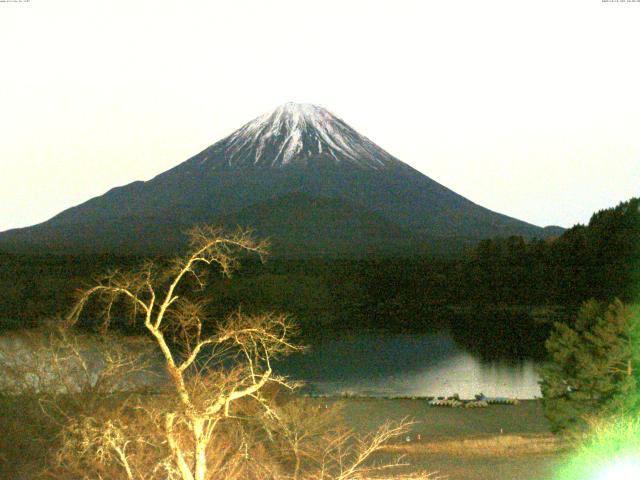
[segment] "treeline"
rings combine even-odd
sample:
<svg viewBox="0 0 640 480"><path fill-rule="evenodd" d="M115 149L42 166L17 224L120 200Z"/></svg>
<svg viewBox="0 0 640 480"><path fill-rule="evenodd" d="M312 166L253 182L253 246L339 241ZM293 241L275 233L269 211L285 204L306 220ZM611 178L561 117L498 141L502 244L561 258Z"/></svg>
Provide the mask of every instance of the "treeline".
<svg viewBox="0 0 640 480"><path fill-rule="evenodd" d="M608 302L615 297L631 302L640 292L640 199L634 198L615 207L594 213L588 224L575 226L556 239L525 241L520 237L486 240L482 241L463 264L461 270L463 290L460 298L465 297L473 303L490 303L557 304L568 305L579 304L591 298Z"/></svg>
<svg viewBox="0 0 640 480"><path fill-rule="evenodd" d="M134 257L126 257L103 255L84 255L80 256L64 255L12 255L0 253L0 330L39 326L44 320L65 314L74 302L77 289L90 285L95 277L109 269L122 268L130 268L138 264L142 259Z"/></svg>
<svg viewBox="0 0 640 480"><path fill-rule="evenodd" d="M212 273L202 296L207 298L213 318L220 318L237 308L247 311L273 310L290 313L302 326L306 335L321 335L327 330L372 328L399 331L420 331L442 325L450 326L460 341L488 356L498 353L511 356L544 354L542 344L553 321L571 319L583 301L592 298L607 301L617 296L627 302L637 295L640 284L640 220L639 199L633 199L614 208L595 213L587 226L575 226L556 239L527 241L519 237L485 240L465 255L456 259L420 257L409 258L327 259L292 259L271 258L264 264L254 258L243 258L241 269L230 279ZM19 256L1 255L0 260L0 327L7 329L37 324L41 319L65 312L73 302L75 289L90 284L93 277L111 268L130 268L143 260L135 257L91 256Z"/></svg>

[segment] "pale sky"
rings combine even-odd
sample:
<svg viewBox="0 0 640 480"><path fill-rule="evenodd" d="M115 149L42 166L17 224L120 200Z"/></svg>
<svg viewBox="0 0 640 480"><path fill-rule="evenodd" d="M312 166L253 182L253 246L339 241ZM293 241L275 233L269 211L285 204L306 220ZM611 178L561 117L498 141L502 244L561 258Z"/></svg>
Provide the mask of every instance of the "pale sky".
<svg viewBox="0 0 640 480"><path fill-rule="evenodd" d="M115 187L137 180L147 180L189 158L254 118L287 101L321 104L396 157L478 204L538 225L586 223L594 210L609 207L640 193L640 2L605 2L601 0L457 1L290 1L36 0L13 2L0 0L0 230L31 225Z"/></svg>

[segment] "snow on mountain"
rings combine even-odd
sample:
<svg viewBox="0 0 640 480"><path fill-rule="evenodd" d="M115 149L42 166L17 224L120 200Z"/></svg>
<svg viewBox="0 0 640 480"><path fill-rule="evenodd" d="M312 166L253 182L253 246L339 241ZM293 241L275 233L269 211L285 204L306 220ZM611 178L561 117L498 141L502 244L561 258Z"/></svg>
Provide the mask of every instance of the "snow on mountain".
<svg viewBox="0 0 640 480"><path fill-rule="evenodd" d="M373 253L407 255L425 251L423 246L451 253L482 238L516 235L544 238L548 233L541 228L489 210L465 198L395 158L322 107L305 104L287 103L249 122L236 131L187 160L145 182L138 181L119 187L62 212L40 225L0 233L0 250L15 252L114 252L131 254L172 253L184 247L184 230L197 223L209 223L217 225L255 227L258 237L272 237L275 251L288 255L367 255Z"/></svg>
<svg viewBox="0 0 640 480"><path fill-rule="evenodd" d="M322 158L329 159L337 163L348 163L364 169L378 169L399 163L399 161L365 137L359 134L343 121L322 107L310 104L285 103L274 110L251 121L230 135L210 147L192 160L216 168L221 166L238 167L253 165L279 168L295 164L305 164L313 159Z"/></svg>

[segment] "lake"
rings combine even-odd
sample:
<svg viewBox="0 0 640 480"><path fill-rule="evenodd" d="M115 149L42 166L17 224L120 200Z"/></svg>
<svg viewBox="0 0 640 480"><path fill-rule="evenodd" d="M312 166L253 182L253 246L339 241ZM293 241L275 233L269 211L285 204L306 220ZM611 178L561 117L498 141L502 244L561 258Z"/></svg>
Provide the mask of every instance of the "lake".
<svg viewBox="0 0 640 480"><path fill-rule="evenodd" d="M278 364L277 372L306 382L306 390L312 393L334 395L348 394L368 396L449 396L457 393L462 398L471 398L481 392L488 396L503 396L530 399L541 396L535 362L530 360L514 361L484 361L465 350L455 342L447 331L413 334L395 334L374 332L331 336L317 341L307 352L290 356Z"/></svg>
<svg viewBox="0 0 640 480"><path fill-rule="evenodd" d="M374 397L391 396L449 396L457 393L462 398L470 398L481 392L488 396L503 396L530 399L541 396L535 362L529 360L517 361L486 361L471 353L455 342L450 334L444 330L430 333L396 334L380 332L366 332L355 334L332 334L314 342L305 353L292 355L276 363L276 372L305 382L305 391L314 394L339 395L349 394ZM24 362L42 365L44 376L39 380L46 380L50 375L52 382L56 378L49 364L48 342L43 336L27 342L20 333L0 338L0 358L3 350L19 352ZM144 375L138 382L151 385L163 381L162 359L158 358L153 369L158 375ZM85 344L86 357L96 369L102 364L89 344ZM42 385L35 388L48 388Z"/></svg>

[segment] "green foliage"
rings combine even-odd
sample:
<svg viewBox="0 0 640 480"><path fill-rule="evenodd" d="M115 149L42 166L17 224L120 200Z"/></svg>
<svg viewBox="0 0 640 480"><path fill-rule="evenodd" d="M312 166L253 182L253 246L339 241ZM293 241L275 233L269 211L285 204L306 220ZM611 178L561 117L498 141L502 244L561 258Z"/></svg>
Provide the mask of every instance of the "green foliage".
<svg viewBox="0 0 640 480"><path fill-rule="evenodd" d="M371 328L395 331L422 331L437 326L452 326L457 338L489 358L544 354L544 341L554 320L572 317L583 302L590 298L608 302L617 297L628 303L640 296L640 199L632 199L615 207L595 213L588 225L573 227L557 238L542 240L513 237L484 240L462 257L433 258L428 256L347 258L326 257L298 258L271 257L265 265L247 258L233 280L214 277L202 296L207 297L214 317L223 318L239 306L248 313L276 310L290 313L301 326L304 335L321 335L327 329L347 328L357 330ZM0 255L0 331L36 325L44 318L67 311L74 301L73 290L92 283L92 278L100 272L114 268L127 269L139 263L139 258L102 255L68 256L44 255ZM116 320L117 327L135 334L132 325ZM551 314L538 318L533 311L547 309Z"/></svg>
<svg viewBox="0 0 640 480"><path fill-rule="evenodd" d="M516 360L514 359L534 358L540 361L546 357L544 343L548 336L554 320L559 320L568 314L560 309L534 309L529 306L509 305L480 305L454 309L449 315L449 322L453 336L456 342L488 362L497 358Z"/></svg>
<svg viewBox="0 0 640 480"><path fill-rule="evenodd" d="M634 198L615 207L597 212L592 217L588 225L577 225L566 231L558 238L546 241L538 240L525 241L519 237L500 238L483 240L471 253L460 269L460 283L467 299L475 303L511 303L535 305L546 304L578 305L590 298L607 301L617 297L627 301L635 300L640 293L640 198Z"/></svg>
<svg viewBox="0 0 640 480"><path fill-rule="evenodd" d="M362 260L311 259L301 260L271 258L264 264L247 258L231 280L212 274L206 288L198 293L198 300L206 301L212 318L223 318L240 307L246 314L280 310L291 315L301 327L305 337L321 336L328 330L347 329L351 330L376 329L407 332L425 331L436 327L451 326L489 358L499 355L508 357L535 354L544 350L542 343L555 315L541 320L533 318L531 303L513 301L517 296L501 296L502 305L486 302L482 296L473 297L479 290L473 282L474 270L467 271L463 260L419 258L374 259ZM5 264L0 266L0 287L4 293L0 305L0 331L39 325L45 318L65 313L74 302L73 290L89 284L99 272L115 268L127 269L141 260L131 257L8 256ZM117 303L112 310L113 326L128 334L135 334L140 326L125 320L126 311ZM513 291L525 291L528 287L515 276ZM99 312L91 311L82 325L90 328L89 319L98 318Z"/></svg>
<svg viewBox="0 0 640 480"><path fill-rule="evenodd" d="M590 426L588 433L579 443L575 451L566 463L559 470L554 478L558 480L588 480L615 479L623 480L637 477L640 464L640 419L623 416L595 422Z"/></svg>
<svg viewBox="0 0 640 480"><path fill-rule="evenodd" d="M548 363L541 368L541 387L545 412L555 432L568 432L582 429L590 417L635 412L640 404L638 388L640 377L640 308L629 306L617 300L607 306L594 300L586 302L579 312L573 327L558 322L546 343L550 358Z"/></svg>

